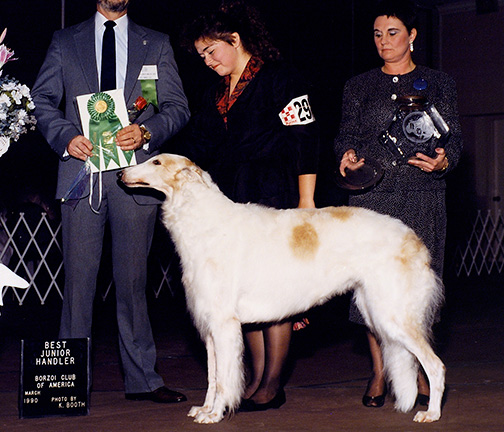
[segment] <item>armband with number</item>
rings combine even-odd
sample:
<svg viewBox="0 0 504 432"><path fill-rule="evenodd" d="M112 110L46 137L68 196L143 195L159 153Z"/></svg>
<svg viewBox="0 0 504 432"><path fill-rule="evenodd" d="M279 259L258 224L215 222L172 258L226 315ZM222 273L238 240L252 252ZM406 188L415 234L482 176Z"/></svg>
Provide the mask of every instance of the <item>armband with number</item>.
<svg viewBox="0 0 504 432"><path fill-rule="evenodd" d="M298 125L303 125L311 123L315 121L314 115L313 115L309 101L308 95L304 95L293 99L287 105L279 114L281 120L283 125L287 126Z"/></svg>

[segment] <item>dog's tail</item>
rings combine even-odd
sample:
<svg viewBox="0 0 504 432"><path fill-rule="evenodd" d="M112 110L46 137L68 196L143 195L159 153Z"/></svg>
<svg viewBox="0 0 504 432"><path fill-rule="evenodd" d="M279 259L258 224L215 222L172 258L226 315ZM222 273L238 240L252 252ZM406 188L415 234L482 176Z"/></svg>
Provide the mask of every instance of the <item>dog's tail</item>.
<svg viewBox="0 0 504 432"><path fill-rule="evenodd" d="M395 341L382 341L382 350L385 370L388 382L390 383L391 390L395 397L395 408L399 411L404 412L408 412L414 407L417 395L417 387L418 365L415 356L402 345Z"/></svg>
<svg viewBox="0 0 504 432"><path fill-rule="evenodd" d="M409 411L414 407L418 391L417 385L419 361L429 362L433 354L430 344L432 333L432 325L439 307L443 300L443 289L441 280L429 269L416 274L416 281L420 282L417 287L428 287L424 289L412 289L423 308L417 310L418 315L410 314L408 320L406 315L400 326L396 326L394 320L390 321L386 332L380 329L384 365L387 378L391 385L391 389L396 399L395 407L398 411L405 412ZM426 298L421 299L422 295Z"/></svg>

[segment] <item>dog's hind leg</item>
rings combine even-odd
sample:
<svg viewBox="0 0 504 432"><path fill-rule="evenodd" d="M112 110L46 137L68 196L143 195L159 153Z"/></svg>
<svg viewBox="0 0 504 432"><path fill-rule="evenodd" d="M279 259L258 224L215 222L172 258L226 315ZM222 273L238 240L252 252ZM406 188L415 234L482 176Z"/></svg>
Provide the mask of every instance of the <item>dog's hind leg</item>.
<svg viewBox="0 0 504 432"><path fill-rule="evenodd" d="M205 400L203 406L194 406L189 410L188 416L192 417L196 417L200 413L207 413L211 411L213 407L215 399L216 393L216 367L215 350L214 343L213 339L208 335L205 342L207 353L208 386L206 395Z"/></svg>
<svg viewBox="0 0 504 432"><path fill-rule="evenodd" d="M222 420L227 409L230 414L239 406L244 384L243 363L243 341L241 325L237 318L233 317L213 324L210 333L214 343L215 355L215 397L210 412L201 411L195 416L195 421L199 423L216 423Z"/></svg>
<svg viewBox="0 0 504 432"><path fill-rule="evenodd" d="M416 355L417 356L428 378L430 387L430 399L427 411L418 411L414 418L414 421L419 422L432 422L438 420L441 416L441 404L445 386L445 367L442 361L435 354L430 346L426 343L426 348Z"/></svg>
<svg viewBox="0 0 504 432"><path fill-rule="evenodd" d="M409 383L405 385L410 388L413 375L415 384L417 375L417 367L408 369L408 362L404 362L404 359L408 359L408 354L398 354L402 351L406 350L415 356L423 367L429 381L430 389L430 397L429 406L427 411L420 411L414 416L414 421L419 422L432 422L438 420L441 416L441 401L444 390L445 367L441 360L435 354L426 338L421 331L411 329L403 328L402 331L396 331L391 344L395 347L391 349L387 347L383 355L390 358L384 358L384 362L389 365L393 365L392 370L388 372L392 380L392 385L397 399L396 408L401 411L406 411L412 408L413 404L411 398L412 391L407 389L403 396L400 392L404 390L403 380L406 378ZM394 371L395 365L401 365L401 367ZM415 385L414 393L416 397L417 390ZM394 355L399 359L403 359L398 361L394 359ZM404 402L400 399L404 397Z"/></svg>

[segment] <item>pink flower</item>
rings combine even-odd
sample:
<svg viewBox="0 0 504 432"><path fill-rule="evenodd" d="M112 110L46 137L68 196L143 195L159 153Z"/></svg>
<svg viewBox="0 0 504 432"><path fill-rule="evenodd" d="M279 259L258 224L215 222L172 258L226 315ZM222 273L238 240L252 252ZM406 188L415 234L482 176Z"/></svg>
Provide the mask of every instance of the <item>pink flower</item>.
<svg viewBox="0 0 504 432"><path fill-rule="evenodd" d="M2 69L3 65L9 61L10 61L17 60L11 57L14 55L14 51L13 51L8 48L3 44L1 45L0 46L0 69ZM0 44L4 39L6 34L7 28L5 28L0 37Z"/></svg>

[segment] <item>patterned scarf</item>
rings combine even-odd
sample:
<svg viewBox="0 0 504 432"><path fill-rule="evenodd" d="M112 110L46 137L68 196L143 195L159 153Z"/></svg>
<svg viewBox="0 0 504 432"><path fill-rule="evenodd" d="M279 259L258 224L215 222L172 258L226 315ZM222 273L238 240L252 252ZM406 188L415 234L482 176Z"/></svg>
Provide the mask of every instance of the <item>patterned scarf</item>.
<svg viewBox="0 0 504 432"><path fill-rule="evenodd" d="M258 73L264 63L262 60L256 57L252 57L248 62L232 94L229 96L230 84L230 76L228 75L224 77L217 91L216 98L216 106L224 121L227 125L227 115L229 110L241 94L248 84Z"/></svg>

